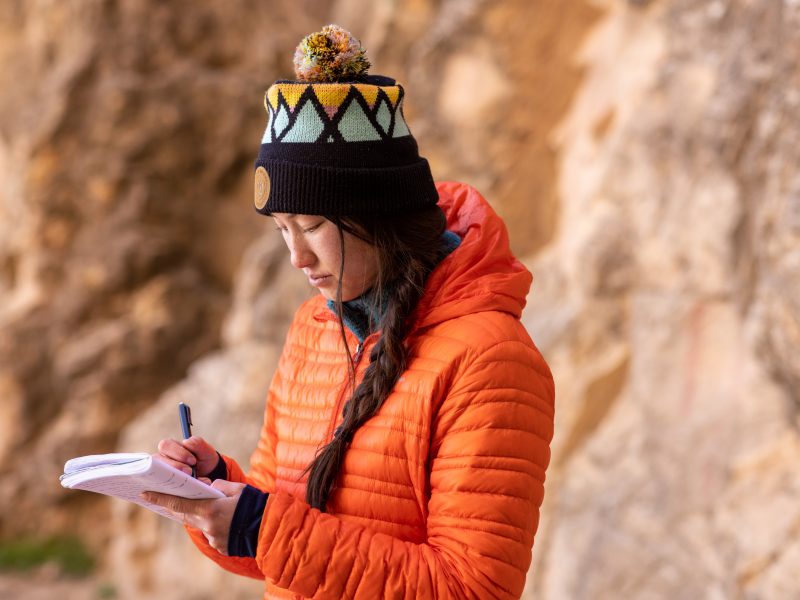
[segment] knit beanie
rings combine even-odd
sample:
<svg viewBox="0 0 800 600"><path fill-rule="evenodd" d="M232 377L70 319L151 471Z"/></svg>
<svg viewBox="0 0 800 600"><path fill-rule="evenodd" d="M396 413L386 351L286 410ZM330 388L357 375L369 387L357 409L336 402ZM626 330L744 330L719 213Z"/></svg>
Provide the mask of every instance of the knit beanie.
<svg viewBox="0 0 800 600"><path fill-rule="evenodd" d="M283 213L325 215L401 214L437 204L438 196L427 160L419 155L416 141L411 134L403 114L404 88L392 78L366 74L370 64L359 41L337 25L329 25L303 39L295 52L295 80L278 80L266 91L264 104L269 117L255 165L255 207L260 214Z"/></svg>

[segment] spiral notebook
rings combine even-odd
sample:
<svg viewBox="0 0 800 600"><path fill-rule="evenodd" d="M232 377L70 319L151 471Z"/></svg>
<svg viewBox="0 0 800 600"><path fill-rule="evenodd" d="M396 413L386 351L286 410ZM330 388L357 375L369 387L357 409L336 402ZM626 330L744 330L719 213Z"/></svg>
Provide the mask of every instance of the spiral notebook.
<svg viewBox="0 0 800 600"><path fill-rule="evenodd" d="M140 492L153 491L193 499L209 499L225 497L222 492L159 460L146 453L113 453L111 454L82 456L68 460L64 467L64 473L60 477L61 485L66 488L84 490L119 498L142 506L165 517L178 521L172 514L160 507L146 502L139 497Z"/></svg>

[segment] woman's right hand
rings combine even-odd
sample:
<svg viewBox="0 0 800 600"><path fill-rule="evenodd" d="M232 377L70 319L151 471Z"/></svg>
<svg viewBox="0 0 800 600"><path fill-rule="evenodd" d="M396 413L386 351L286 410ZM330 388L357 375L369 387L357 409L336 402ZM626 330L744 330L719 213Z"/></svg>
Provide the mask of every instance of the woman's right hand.
<svg viewBox="0 0 800 600"><path fill-rule="evenodd" d="M187 439L179 441L174 439L162 439L158 444L158 453L155 457L183 472L191 474L192 466L196 467L196 477L204 477L213 471L220 459L214 447L200 437L193 436Z"/></svg>

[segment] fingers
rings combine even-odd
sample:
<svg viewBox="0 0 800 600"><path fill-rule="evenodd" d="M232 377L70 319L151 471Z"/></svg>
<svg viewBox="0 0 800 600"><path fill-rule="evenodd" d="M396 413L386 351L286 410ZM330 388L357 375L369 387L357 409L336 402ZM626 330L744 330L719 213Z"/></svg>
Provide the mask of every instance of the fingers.
<svg viewBox="0 0 800 600"><path fill-rule="evenodd" d="M163 439L157 445L159 453L165 459L165 462L180 463L184 465L193 466L197 464L197 458L194 453L176 440L172 439Z"/></svg>
<svg viewBox="0 0 800 600"><path fill-rule="evenodd" d="M193 436L181 442L184 448L193 454L197 460L197 473L204 476L212 471L219 461L219 457L214 447L201 437Z"/></svg>
<svg viewBox="0 0 800 600"><path fill-rule="evenodd" d="M163 439L158 444L158 458L187 474L191 474L191 467L196 467L196 474L204 476L211 472L216 466L219 460L217 453L213 446L200 437L193 436L185 440Z"/></svg>
<svg viewBox="0 0 800 600"><path fill-rule="evenodd" d="M143 492L140 496L144 501L161 507L169 511L185 524L206 532L213 532L216 528L214 524L218 511L211 500L193 500L155 492Z"/></svg>
<svg viewBox="0 0 800 600"><path fill-rule="evenodd" d="M211 487L219 490L229 497L235 496L241 493L242 489L247 486L246 484L218 479L211 484Z"/></svg>
<svg viewBox="0 0 800 600"><path fill-rule="evenodd" d="M210 536L204 532L203 533L208 541L210 546L219 553L227 557L228 553L227 540L223 540L222 538Z"/></svg>
<svg viewBox="0 0 800 600"><path fill-rule="evenodd" d="M186 464L182 462L175 461L167 458L163 455L159 454L152 455L153 457L158 460L165 463L186 474L191 476L191 467Z"/></svg>
<svg viewBox="0 0 800 600"><path fill-rule="evenodd" d="M241 491L246 486L244 484L220 480L213 482L212 486L226 494L225 498L206 500L193 500L170 495L153 492L143 492L140 497L145 501L163 508L171 512L180 520L187 525L200 530L214 549L223 555L227 555L227 547L231 522Z"/></svg>
<svg viewBox="0 0 800 600"><path fill-rule="evenodd" d="M216 451L213 446L201 437L193 436L181 442L184 448L190 452L200 460L207 460L213 458L215 462L217 461Z"/></svg>
<svg viewBox="0 0 800 600"><path fill-rule="evenodd" d="M204 500L191 500L171 495L154 492L144 492L139 496L146 502L159 506L179 515L190 515L199 514L203 509Z"/></svg>
<svg viewBox="0 0 800 600"><path fill-rule="evenodd" d="M201 529L202 533L209 543L210 546L223 555L227 555L230 526L229 522L225 523L219 520L209 521L204 523L205 527Z"/></svg>

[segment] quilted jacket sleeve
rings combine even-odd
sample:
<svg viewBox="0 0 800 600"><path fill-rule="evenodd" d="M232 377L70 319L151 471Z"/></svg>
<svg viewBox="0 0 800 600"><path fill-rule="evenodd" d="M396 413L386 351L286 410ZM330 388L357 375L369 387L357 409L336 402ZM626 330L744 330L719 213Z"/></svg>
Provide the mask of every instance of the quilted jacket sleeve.
<svg viewBox="0 0 800 600"><path fill-rule="evenodd" d="M272 398L281 383L278 369L275 374L269 389L266 405L266 412L258 445L251 458L251 467L250 471L253 475L246 475L236 461L229 457L223 455L227 470L227 480L237 482L246 483L267 492L274 490L275 472L275 459L273 450L275 446L274 433L274 415L271 410L274 405ZM263 579L263 575L253 558L223 556L213 549L200 531L190 527L185 527L191 539L201 552L227 570L240 575Z"/></svg>
<svg viewBox="0 0 800 600"><path fill-rule="evenodd" d="M191 540L201 552L227 570L236 574L259 579L263 579L263 575L254 559L241 557L228 557L220 554L208 544L208 542L200 530L191 527L185 526ZM245 483L253 485L236 462L230 458L223 455L228 471L228 480Z"/></svg>
<svg viewBox="0 0 800 600"><path fill-rule="evenodd" d="M467 363L433 418L430 457L430 497L428 506L426 543L409 543L313 509L303 501L281 492L270 495L260 533L256 563L266 578L278 586L312 598L518 598L522 593L543 497L545 470L549 462L553 425L554 386L548 367L536 350L518 341L501 342Z"/></svg>

